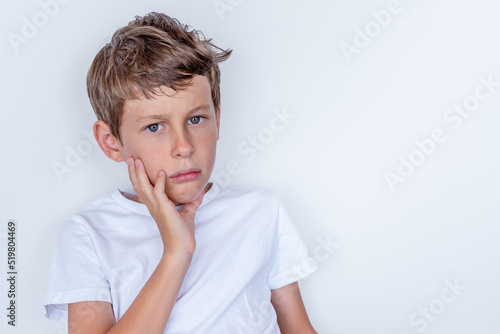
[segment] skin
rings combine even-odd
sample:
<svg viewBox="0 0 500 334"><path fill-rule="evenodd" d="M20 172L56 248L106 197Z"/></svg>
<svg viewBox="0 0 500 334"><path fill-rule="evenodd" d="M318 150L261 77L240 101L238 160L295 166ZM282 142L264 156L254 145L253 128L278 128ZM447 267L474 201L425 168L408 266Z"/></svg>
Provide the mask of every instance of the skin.
<svg viewBox="0 0 500 334"><path fill-rule="evenodd" d="M216 144L219 138L220 106L213 107L209 82L205 76L195 76L188 88L176 92L164 86L154 99L141 99L125 101L120 132L122 141L113 136L108 125L102 121L97 121L94 126L94 133L99 146L108 157L117 162L127 161L130 180L137 195L132 199L145 204L157 224L164 246L163 255L157 267L134 301L121 318L116 322L111 304L94 300L68 304L69 317L68 326L70 334L83 333L163 333L196 247L194 220L196 212L203 198L215 162ZM282 333L316 333L310 323L300 295L297 282L272 291L271 301L277 313L278 323ZM200 178L179 184L171 178L173 173L194 167L200 169ZM177 210L175 205L184 204L183 210Z"/></svg>
<svg viewBox="0 0 500 334"><path fill-rule="evenodd" d="M168 198L176 205L192 202L202 192L210 177L215 162L216 144L219 137L220 115L220 107L214 108L208 79L204 76L195 76L190 86L177 92L167 87L160 87L164 93L152 99L141 98L136 100L127 100L124 105L120 130L121 142L110 134L108 125L102 121L98 121L94 126L94 132L103 151L112 159L119 162L124 161L130 157L143 164L151 184L156 184L160 171L165 171L165 192ZM197 180L184 183L174 183L170 176L179 171L195 167L201 169L201 177ZM142 202L140 196L136 196L134 200Z"/></svg>

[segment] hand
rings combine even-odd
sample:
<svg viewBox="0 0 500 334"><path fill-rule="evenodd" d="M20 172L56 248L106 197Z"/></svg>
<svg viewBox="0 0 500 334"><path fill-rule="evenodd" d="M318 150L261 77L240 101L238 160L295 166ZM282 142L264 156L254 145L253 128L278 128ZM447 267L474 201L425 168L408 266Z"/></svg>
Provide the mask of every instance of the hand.
<svg viewBox="0 0 500 334"><path fill-rule="evenodd" d="M154 185L152 185L146 173L145 168L141 160L130 157L126 161L128 165L129 176L135 191L141 202L145 204L158 227L164 246L164 254L185 254L192 255L196 248L194 220L196 211L201 203L204 195L204 191L193 201L185 204L182 210L177 210L174 203L169 199L165 193L165 184L167 175L164 171L160 171Z"/></svg>

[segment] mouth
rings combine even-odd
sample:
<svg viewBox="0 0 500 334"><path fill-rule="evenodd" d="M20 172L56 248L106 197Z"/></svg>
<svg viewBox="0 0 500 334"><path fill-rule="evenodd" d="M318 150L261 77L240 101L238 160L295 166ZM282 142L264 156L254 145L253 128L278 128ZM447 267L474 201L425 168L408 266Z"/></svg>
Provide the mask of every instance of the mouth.
<svg viewBox="0 0 500 334"><path fill-rule="evenodd" d="M178 171L171 176L169 177L175 182L185 182L194 180L198 179L201 175L201 170L198 168L190 168L192 169L180 170Z"/></svg>

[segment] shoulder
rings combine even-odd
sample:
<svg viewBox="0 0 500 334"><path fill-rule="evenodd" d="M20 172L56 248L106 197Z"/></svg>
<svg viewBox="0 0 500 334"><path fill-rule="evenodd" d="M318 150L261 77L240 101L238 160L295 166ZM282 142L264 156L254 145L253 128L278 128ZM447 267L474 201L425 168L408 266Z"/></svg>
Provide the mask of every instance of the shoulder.
<svg viewBox="0 0 500 334"><path fill-rule="evenodd" d="M115 190L106 194L100 196L84 206L79 211L67 218L61 228L61 233L73 233L77 230L85 230L92 227L102 226L104 222L109 220L109 218L116 217L119 215L124 215L126 210L116 202L115 197L120 194L120 190L116 189Z"/></svg>
<svg viewBox="0 0 500 334"><path fill-rule="evenodd" d="M127 208L122 207L118 199L121 197L125 198L118 189L116 189L108 193L102 195L95 199L91 202L83 207L77 214L81 216L91 215L97 213L123 211Z"/></svg>
<svg viewBox="0 0 500 334"><path fill-rule="evenodd" d="M227 211L232 212L233 215L257 218L267 220L272 218L277 214L278 206L278 200L274 192L268 188L236 184L232 184L226 186L220 187L217 194L209 206L218 211Z"/></svg>

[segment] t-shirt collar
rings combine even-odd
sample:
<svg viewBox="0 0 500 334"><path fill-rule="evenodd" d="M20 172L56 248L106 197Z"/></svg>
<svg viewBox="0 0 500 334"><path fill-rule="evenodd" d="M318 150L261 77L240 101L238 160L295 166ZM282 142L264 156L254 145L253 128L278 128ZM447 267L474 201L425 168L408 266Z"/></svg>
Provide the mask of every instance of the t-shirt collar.
<svg viewBox="0 0 500 334"><path fill-rule="evenodd" d="M135 192L122 191L119 189L115 189L110 195L113 201L128 210L144 215L150 216L149 212L146 205L135 201L131 200L135 195ZM198 209L199 210L214 198L218 194L220 190L220 186L215 182L209 182L213 184L207 192L206 192L200 205ZM179 205L175 207L180 211L184 205Z"/></svg>

